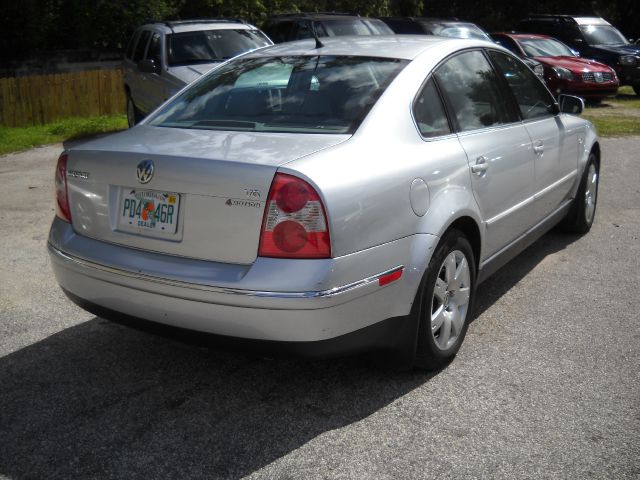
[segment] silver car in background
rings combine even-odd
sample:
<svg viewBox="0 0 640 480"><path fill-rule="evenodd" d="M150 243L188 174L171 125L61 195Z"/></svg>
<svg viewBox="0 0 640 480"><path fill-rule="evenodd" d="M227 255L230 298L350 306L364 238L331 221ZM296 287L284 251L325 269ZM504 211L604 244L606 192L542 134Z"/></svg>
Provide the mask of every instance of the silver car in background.
<svg viewBox="0 0 640 480"><path fill-rule="evenodd" d="M134 32L126 48L123 63L123 78L124 88L127 99L127 117L129 126L133 126L185 86L221 63L237 55L272 44L271 40L260 30L240 19L225 18L218 19L171 21L143 25Z"/></svg>
<svg viewBox="0 0 640 480"><path fill-rule="evenodd" d="M61 154L56 171L57 215L51 228L48 246L57 280L69 297L83 308L105 318L149 321L246 341L254 348L280 349L310 356L327 356L370 350L385 353L387 358L425 368L440 368L456 354L466 334L477 284L557 223L574 232L587 233L594 219L601 151L593 125L577 116L583 105L579 98L562 96L560 106L530 69L504 48L485 41L404 36L309 39L270 47L235 58L195 82L135 128L78 146Z"/></svg>

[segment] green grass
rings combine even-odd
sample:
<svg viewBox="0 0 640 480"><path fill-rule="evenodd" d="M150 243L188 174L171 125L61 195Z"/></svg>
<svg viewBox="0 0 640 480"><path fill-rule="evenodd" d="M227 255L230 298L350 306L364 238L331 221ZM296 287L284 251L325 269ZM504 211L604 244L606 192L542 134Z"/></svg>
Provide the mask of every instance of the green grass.
<svg viewBox="0 0 640 480"><path fill-rule="evenodd" d="M624 86L619 89L616 97L610 99L606 99L605 102L613 105L625 108L640 108L640 96L636 95L631 86Z"/></svg>
<svg viewBox="0 0 640 480"><path fill-rule="evenodd" d="M593 123L596 127L600 136L607 137L621 136L640 135L640 96L636 95L630 86L620 88L616 97L604 99L601 105L587 107L582 116Z"/></svg>
<svg viewBox="0 0 640 480"><path fill-rule="evenodd" d="M0 127L0 154L23 151L37 146L85 138L100 133L119 131L127 128L126 115L114 115L112 116L104 116L84 118L70 118L43 125L17 128L7 127Z"/></svg>
<svg viewBox="0 0 640 480"><path fill-rule="evenodd" d="M581 116L593 123L596 127L599 135L603 137L622 136L640 135L640 117L614 117L592 116L587 113Z"/></svg>

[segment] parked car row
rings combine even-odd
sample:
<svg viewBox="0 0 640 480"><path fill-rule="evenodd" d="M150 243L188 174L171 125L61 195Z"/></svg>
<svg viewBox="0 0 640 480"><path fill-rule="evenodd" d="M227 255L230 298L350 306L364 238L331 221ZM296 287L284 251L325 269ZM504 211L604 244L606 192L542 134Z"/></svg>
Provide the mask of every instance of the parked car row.
<svg viewBox="0 0 640 480"><path fill-rule="evenodd" d="M382 17L378 19L338 13L292 13L272 16L264 25L264 32L240 19L227 18L156 23L142 26L135 32L126 50L124 62L124 79L129 124L133 125L182 88L218 64L239 54L276 43L318 37L405 34L414 34L495 41L514 53L543 80L555 96L564 93L574 94L593 101L615 94L619 85L630 85L640 95L640 46L629 43L619 31L601 18L560 15L530 15L518 25L518 29L529 34L495 33L490 36L475 24L454 19L441 19L414 17Z"/></svg>

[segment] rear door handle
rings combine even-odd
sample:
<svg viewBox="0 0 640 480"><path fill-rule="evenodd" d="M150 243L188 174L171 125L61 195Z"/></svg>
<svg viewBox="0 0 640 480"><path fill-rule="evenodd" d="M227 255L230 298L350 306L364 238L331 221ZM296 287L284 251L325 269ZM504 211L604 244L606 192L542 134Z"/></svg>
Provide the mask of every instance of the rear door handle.
<svg viewBox="0 0 640 480"><path fill-rule="evenodd" d="M486 157L484 156L479 156L476 161L476 164L472 165L471 168L472 173L473 173L479 176L484 176L489 167L489 164Z"/></svg>
<svg viewBox="0 0 640 480"><path fill-rule="evenodd" d="M534 142L533 149L536 154L542 154L544 150L544 145L542 141L541 140L537 140L539 141Z"/></svg>

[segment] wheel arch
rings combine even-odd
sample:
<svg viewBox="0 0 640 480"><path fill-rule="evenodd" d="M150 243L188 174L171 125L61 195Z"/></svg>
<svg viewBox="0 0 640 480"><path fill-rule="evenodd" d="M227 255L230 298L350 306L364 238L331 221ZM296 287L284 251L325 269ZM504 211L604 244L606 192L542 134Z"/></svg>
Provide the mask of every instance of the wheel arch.
<svg viewBox="0 0 640 480"><path fill-rule="evenodd" d="M600 145L598 141L595 141L590 150L590 154L591 153L595 154L596 159L598 163L598 167L600 167L601 159L601 152Z"/></svg>
<svg viewBox="0 0 640 480"><path fill-rule="evenodd" d="M451 222L443 232L442 237L443 237L451 230L456 229L462 232L466 237L471 245L474 256L475 267L477 273L480 263L480 257L482 249L482 236L480 228L476 220L472 217L467 215L459 216Z"/></svg>

